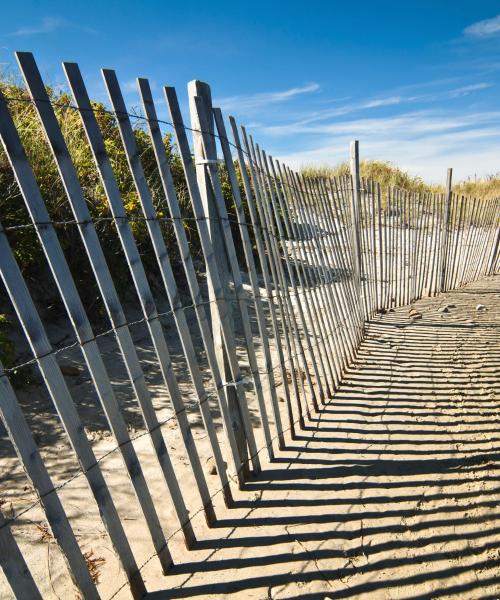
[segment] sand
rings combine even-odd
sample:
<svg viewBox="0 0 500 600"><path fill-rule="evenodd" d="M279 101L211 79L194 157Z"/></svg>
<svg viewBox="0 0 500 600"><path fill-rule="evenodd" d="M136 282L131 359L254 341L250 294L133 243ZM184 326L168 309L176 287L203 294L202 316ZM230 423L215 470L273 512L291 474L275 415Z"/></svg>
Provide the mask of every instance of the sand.
<svg viewBox="0 0 500 600"><path fill-rule="evenodd" d="M418 320L409 319L409 306L376 317L367 326L367 336L335 397L307 422L305 427L270 464L262 452L263 473L250 479L243 490L235 492L235 508L225 509L220 493L214 496L218 520L214 528L207 529L174 422L163 428L193 519L198 541L195 549L187 552L176 524L171 503L145 435L134 442L140 456L176 563L168 576L162 576L117 452L101 461L139 564L146 562L143 572L151 599L184 598L292 599L297 598L500 598L499 450L500 280L497 276L413 305L423 316ZM101 597L131 598L83 477L77 477L59 492L84 549L105 562L98 566ZM38 527L44 521L37 506L20 517L13 530L45 598L76 598L56 545ZM15 459L5 450L1 457L3 513L20 512L35 499ZM54 421L54 433L49 441L40 433L44 454L57 484L77 472L70 452ZM96 453L102 457L114 444L97 416L90 430ZM88 382L72 381L73 392L80 391L81 410L92 416L94 408L88 398ZM197 426L194 435L203 458L210 455L204 430ZM212 493L218 492L218 477L206 474ZM0 577L0 597L10 598L6 582ZM51 417L42 401L40 424ZM141 431L131 411L130 430ZM161 384L157 382L159 411L168 409L161 405ZM198 424L194 410L189 417Z"/></svg>

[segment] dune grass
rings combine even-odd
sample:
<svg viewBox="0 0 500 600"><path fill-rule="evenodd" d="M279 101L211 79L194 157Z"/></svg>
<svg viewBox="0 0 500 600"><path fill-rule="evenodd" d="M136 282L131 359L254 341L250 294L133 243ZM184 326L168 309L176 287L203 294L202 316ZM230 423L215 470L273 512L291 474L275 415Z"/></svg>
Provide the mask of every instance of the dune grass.
<svg viewBox="0 0 500 600"><path fill-rule="evenodd" d="M441 193L445 191L445 186L427 183L422 177L411 175L406 171L389 162L370 160L365 160L360 163L361 176L372 179L380 184L382 188L395 187L418 193ZM460 195L482 198L500 197L500 172L480 179L457 182L453 187L453 191ZM332 167L324 166L325 167L308 166L301 169L303 175L319 177L345 176L350 174L348 162L344 162Z"/></svg>

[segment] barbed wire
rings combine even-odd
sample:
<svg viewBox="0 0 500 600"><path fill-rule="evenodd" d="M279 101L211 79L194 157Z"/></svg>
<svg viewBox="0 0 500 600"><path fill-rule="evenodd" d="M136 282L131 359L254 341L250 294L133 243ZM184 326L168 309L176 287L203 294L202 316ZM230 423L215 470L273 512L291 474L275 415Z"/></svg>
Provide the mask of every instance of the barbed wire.
<svg viewBox="0 0 500 600"><path fill-rule="evenodd" d="M223 140L227 142L231 147L243 153L256 170L275 183L279 183L285 187L287 187L296 193L297 189L281 179L274 177L266 170L261 168L258 162L256 162L248 151L225 136L221 136L214 131L207 131L197 128L193 128L183 123L177 123L163 119L152 119L140 114L123 111L116 111L102 107L92 106L90 110L96 114L106 114L111 116L116 119L119 116L124 116L142 121L146 123L150 122L168 126L174 128L181 125L184 130L208 135L216 139ZM56 108L74 111L80 113L89 111L89 109L84 109L70 103L63 103L43 98L26 98L11 96L4 97L7 104L17 102L35 106L39 102L49 104ZM222 163L224 159L219 159Z"/></svg>
<svg viewBox="0 0 500 600"><path fill-rule="evenodd" d="M344 278L334 279L331 270L344 270L351 266L342 254L333 261L332 254L326 247L319 252L335 264L326 264L313 256L311 262L293 260L292 264L295 269L309 267L318 270L312 284L290 288L285 277L286 288L279 280L272 279L270 294L256 296L253 292L242 288L228 288L227 293L213 299L194 302L133 320L115 324L106 330L98 333L87 339L77 339L42 355L38 355L29 360L12 366L0 373L0 377L6 377L19 370L37 363L46 356L55 356L77 347L81 348L124 327L132 327L174 315L179 311L201 308L221 302L234 303L264 301L274 305L278 295L284 292L291 298L297 298L297 303L312 290L340 283L348 293L353 291L353 275L349 270ZM281 335L288 332L297 343L295 352L288 348L282 361L271 361L271 369L258 369L235 380L222 382L214 391L200 393L192 406L198 407L215 399L222 389L252 382L252 376L273 374L280 368L283 377L288 377L287 366L292 368L292 378L301 377L301 368L299 359L305 360L302 339L308 341L305 350L314 350L322 344L326 347L328 342L342 330L347 331L347 344L334 352L339 362L344 363L350 350L345 348L354 342L355 334L363 331L363 324L346 309L344 317L332 315L333 328L329 323L327 331L311 332L299 328L294 324L295 314L293 304L290 304L291 316L287 314L289 309L283 312L280 325L275 332L276 344L281 343ZM103 223L137 222L144 223L151 221L170 223L177 222L198 222L203 221L228 222L234 225L265 232L283 245L276 257L272 248L266 251L269 260L282 260L288 249L283 242L301 242L313 240L318 243L318 233L310 233L305 237L294 236L288 239L275 233L274 226L268 227L259 220L255 223L229 217L178 217L156 216L152 218L126 215L122 216L103 216L81 221L75 219L40 221L0 227L0 233L19 231L31 228L78 226ZM109 449L92 464L85 469L80 468L74 475L38 496L37 500L16 513L0 525L0 530L17 521L28 512L41 504L44 498L63 489L78 478L99 467L101 462L125 446L162 428L192 407L184 404L181 408L160 421L153 428L148 428ZM310 190L288 184L283 178L274 177L254 160L251 154L230 140L211 131L204 131L181 124L185 130L206 134L227 142L232 147L243 153L253 168L276 186L286 186L292 191L292 200L285 200L287 205L297 201L293 198L296 194L308 214L310 210L302 195L309 198ZM328 227L322 237L338 238L340 233L350 230L343 218L331 216L338 222L334 228L328 225L330 217L321 207L312 222L295 222L317 228L321 224ZM347 197L353 190L350 176L340 177L341 186L330 190L326 193L315 187L314 196L346 202ZM280 435L291 430L303 418L301 398L309 415L308 396L305 392L297 397L299 403L298 410L300 414L289 426L275 435L249 457L250 461L272 444ZM176 128L179 124L161 119L149 119L143 116L126 112L114 111L99 107L91 107L91 111L107 113L115 118L123 115L146 122L155 122ZM50 102L54 107L79 111L85 110L71 104L54 102L49 99L33 99L8 97L6 102L25 102L33 105L37 102ZM164 540L166 544L200 513L204 510L206 506L202 506ZM359 189L366 196L374 192L371 187L363 185ZM138 568L139 573L156 555L155 551ZM110 596L109 600L115 597L129 582L125 582ZM234 474L228 474L231 481L235 482L244 465ZM211 500L225 490L224 485L209 496ZM263 194L264 200L268 201L267 190L264 183ZM328 277L320 271L325 268L329 269ZM261 192L260 181L256 186L255 192ZM361 281L371 283L375 281L368 277ZM319 307L327 310L332 308L320 303ZM279 216L275 215L270 221L278 220ZM333 358L333 346L328 346ZM306 360L303 367L310 370ZM289 405L289 414L294 415ZM280 381L284 385L288 385L287 381ZM245 163L240 168L247 168ZM79 335L74 329L73 334ZM273 362L279 363L272 367Z"/></svg>
<svg viewBox="0 0 500 600"><path fill-rule="evenodd" d="M117 444L107 451L86 469L79 468L77 473L68 479L52 488L39 496L32 504L26 507L12 517L6 518L4 523L0 524L0 530L18 520L25 514L40 504L45 497L62 489L79 477L85 474L95 468L106 458L120 449L153 432L165 425L187 410L185 405L181 410L175 411L168 417L158 422L155 426L133 436L121 444ZM250 382L250 376L242 376L239 381L227 381L214 391L207 394L199 401L194 401L194 406L199 406L215 398L221 389L241 384L246 382ZM290 365L293 361L301 356L300 350L296 352L291 352L289 357L284 360L284 364L279 364L268 370L259 370L259 375L267 375L271 372L283 369L284 365ZM332 339L334 334L339 330L342 323L339 323L339 325L322 338L326 341ZM320 345L320 341L309 344L308 348L312 349L316 348ZM283 432L289 431L300 419L300 417L288 427L284 429ZM263 451L269 445L267 443L258 450L257 454ZM278 438L278 434L271 438L271 442ZM222 486L215 494L222 492L224 488ZM70 348L79 344L77 343L65 347ZM0 377L5 376L6 370L4 373L0 373ZM181 526L171 537L181 530ZM29 362L36 362L36 358ZM103 335L112 332L110 330ZM203 506L199 512L205 508ZM194 514L188 522L195 516Z"/></svg>
<svg viewBox="0 0 500 600"><path fill-rule="evenodd" d="M270 303L275 301L273 297L269 298L268 295L261 292L258 297L251 291L247 289L243 289L238 297L237 292L231 287L232 297L225 295L218 297L212 300L206 300L199 302L193 302L164 311L160 311L156 315L143 317L115 325L84 340L75 339L74 341L61 347L53 348L49 352L35 356L28 360L21 363L17 363L5 369L0 373L0 377L9 375L29 366L36 364L39 360L52 355L58 355L66 351L77 347L81 348L87 344L94 342L113 333L122 328L127 327L131 327L149 322L154 320L172 316L181 311L199 308L222 302L228 302L236 304L242 301L255 303L258 299L264 302ZM308 291L336 283L341 283L341 279L337 280L332 279L330 280L322 281L318 285L305 287L300 289L288 289L287 292L291 297L304 297ZM275 288L271 291L278 294L280 290ZM339 326L346 325L342 319Z"/></svg>

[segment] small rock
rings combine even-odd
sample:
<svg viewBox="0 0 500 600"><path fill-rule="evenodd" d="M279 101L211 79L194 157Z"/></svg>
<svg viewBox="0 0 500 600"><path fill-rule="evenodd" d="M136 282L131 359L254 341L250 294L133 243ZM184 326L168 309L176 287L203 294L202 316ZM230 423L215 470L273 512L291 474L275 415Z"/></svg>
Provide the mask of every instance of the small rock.
<svg viewBox="0 0 500 600"><path fill-rule="evenodd" d="M446 306L450 309L456 308L456 305L454 304L449 304Z"/></svg>
<svg viewBox="0 0 500 600"><path fill-rule="evenodd" d="M482 304L478 304L476 307L476 311L482 311L486 310L486 306Z"/></svg>
<svg viewBox="0 0 500 600"><path fill-rule="evenodd" d="M69 364L64 364L60 366L60 369L63 375L67 376L76 377L80 375L82 371L79 367Z"/></svg>
<svg viewBox="0 0 500 600"><path fill-rule="evenodd" d="M217 469L215 461L215 460L212 456L207 459L206 464L207 471L209 475L216 475L217 473Z"/></svg>
<svg viewBox="0 0 500 600"><path fill-rule="evenodd" d="M409 317L413 320L417 320L422 319L422 314L419 312L416 311Z"/></svg>
<svg viewBox="0 0 500 600"><path fill-rule="evenodd" d="M409 314L410 318L411 317L416 314L418 314L418 311L416 309L412 308L411 308L408 314Z"/></svg>
<svg viewBox="0 0 500 600"><path fill-rule="evenodd" d="M283 397L279 396L278 399L278 401L284 403L285 401Z"/></svg>
<svg viewBox="0 0 500 600"><path fill-rule="evenodd" d="M448 313L449 311L449 307L447 306L442 306L444 307L440 307L438 310L439 313Z"/></svg>

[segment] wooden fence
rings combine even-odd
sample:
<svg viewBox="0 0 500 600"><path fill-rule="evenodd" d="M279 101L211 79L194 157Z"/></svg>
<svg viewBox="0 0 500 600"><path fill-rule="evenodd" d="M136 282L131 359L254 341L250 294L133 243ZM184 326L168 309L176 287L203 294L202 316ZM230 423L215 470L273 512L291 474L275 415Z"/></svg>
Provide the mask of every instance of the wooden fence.
<svg viewBox="0 0 500 600"><path fill-rule="evenodd" d="M58 225L51 217L11 114L10 99L0 95L0 137L30 218L30 224L0 226L0 273L9 299L33 356L22 364L0 369L0 415L17 460L4 449L0 456L14 473L22 467L33 495L9 510L9 503L20 484L6 479L12 495L5 495L0 516L0 559L5 577L2 590L10 588L16 598L38 598L51 594L50 586L34 555L42 550L22 528L33 521L63 559L73 583L83 598L112 598L119 592L139 599L145 595L144 566L166 573L177 558L170 545L173 537L183 535L186 549L194 548L204 528L194 520L202 514L209 529L221 511L232 509L234 493L279 453L325 402L330 401L364 334L364 324L376 314L457 287L499 270L499 201L459 197L451 192L451 172L447 194L417 194L398 189L381 189L377 182L360 178L358 142L351 146L351 178L306 178L265 153L231 116L228 127L219 108L213 108L209 86L197 81L189 83L190 126L185 126L174 87L163 88L170 120L159 119L148 80L137 79L143 113L139 120L149 137L161 186L161 202L154 196L144 171L135 131L137 115L128 113L115 72L104 69L102 73L142 214L130 216L95 113L77 64L63 64L73 103L67 108L78 112L110 211L103 219L112 226L138 300L139 314L130 320L126 301L120 298L105 252L58 119L31 53L17 53L20 69L58 172L73 218L62 224L77 231L110 326L103 332L95 332L93 307L85 304L58 234ZM41 282L26 280L17 262L12 237L18 227L29 228L37 237L69 321L70 344L54 344L45 313L34 291ZM47 460L43 434L33 432L31 394L10 380L24 368L38 368L41 378L36 386L47 392L71 450L60 452L74 467L67 478ZM110 431L111 447L99 457L81 412L82 404L60 362L69 350L79 352ZM97 577L93 535L82 536L80 524L96 510L123 574ZM174 134L190 214L184 214L162 136L166 127ZM130 486L146 541L139 549L116 500ZM111 373L115 361L123 362L128 380L127 403L136 406L141 422L131 429ZM66 487L85 480L91 493L76 517L63 497ZM136 224L143 226L156 264L156 285L136 240ZM128 481L117 484L104 469L106 458L120 455ZM149 438L155 464L146 477L137 443ZM142 325L151 348L146 362L132 331ZM171 426L174 422L182 450L182 466L172 459ZM153 394L146 372L153 364L161 377ZM107 336L115 338L117 346L111 357L103 351L101 341ZM207 477L206 460L211 457L216 478ZM169 349L174 337L181 342L175 357ZM181 386L179 363L189 376ZM202 446L197 432L201 424L206 440ZM165 522L165 501L171 508ZM174 234L167 241L166 226ZM193 250L193 235L200 251Z"/></svg>

